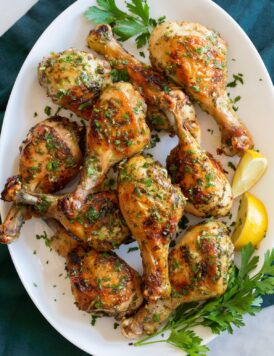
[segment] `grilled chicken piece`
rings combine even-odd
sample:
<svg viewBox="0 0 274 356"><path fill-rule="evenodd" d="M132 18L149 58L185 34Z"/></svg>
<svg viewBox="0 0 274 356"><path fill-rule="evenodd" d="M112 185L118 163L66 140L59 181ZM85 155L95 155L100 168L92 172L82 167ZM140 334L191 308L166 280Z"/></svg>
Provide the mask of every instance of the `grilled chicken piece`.
<svg viewBox="0 0 274 356"><path fill-rule="evenodd" d="M76 305L79 309L89 313L114 316L118 319L124 316L132 314L135 310L139 308L143 301L141 286L141 279L138 273L113 252L99 252L82 245L73 240L62 226L55 226L56 222L51 221L49 225L56 230L55 234L51 240L51 247L57 251L62 256L66 258L66 265L71 284L72 293L75 299Z"/></svg>
<svg viewBox="0 0 274 356"><path fill-rule="evenodd" d="M223 39L215 32L197 23L185 22L166 22L154 28L149 41L149 49L151 62L154 68L164 73L178 84L184 87L188 94L200 103L202 109L210 113L216 120L220 128L222 137L222 151L229 156L237 154L241 155L246 150L253 146L253 140L248 130L240 120L233 108L231 101L228 97L226 92L227 74L227 46Z"/></svg>
<svg viewBox="0 0 274 356"><path fill-rule="evenodd" d="M170 285L168 275L168 268L167 264L169 243L172 235L176 230L177 225L182 216L185 200L179 188L172 185L165 169L156 162L151 157L135 156L127 161L122 167L119 173L118 182L118 190L120 206L124 217L134 237L138 242L141 252L143 263L145 288L144 293L145 298L152 300L156 300L161 297L166 297L170 295Z"/></svg>
<svg viewBox="0 0 274 356"><path fill-rule="evenodd" d="M20 148L19 167L19 171L22 181L26 185L28 190L33 192L50 193L60 190L78 174L82 160L82 154L79 146L82 130L75 122L71 122L67 118L55 116L41 122L31 128L22 144ZM20 205L17 206L13 205L0 228L0 242L5 243L10 243L19 236L21 227L27 219L31 219L31 208Z"/></svg>
<svg viewBox="0 0 274 356"><path fill-rule="evenodd" d="M173 115L170 115L169 111L174 105L174 101L176 98L176 105L183 108L181 115L186 121L186 126L195 138L200 142L200 128L196 117L194 108L186 95L171 82L166 80L162 75L156 72L150 67L139 61L131 55L118 43L114 37L110 26L103 24L90 31L87 41L89 47L102 55L111 62L113 68L117 70L122 70L127 72L130 80L140 91L145 98L148 105L148 121L151 127L155 129L176 130L173 119Z"/></svg>
<svg viewBox="0 0 274 356"><path fill-rule="evenodd" d="M233 245L227 231L225 225L217 221L210 221L195 226L189 229L185 235L180 238L176 245L169 253L169 276L172 289L172 293L170 298L157 300L155 303L149 302L145 305L132 317L124 320L121 325L123 334L127 337L134 338L144 334L153 334L178 306L184 303L201 301L220 296L226 291L228 282L230 269L233 259Z"/></svg>
<svg viewBox="0 0 274 356"><path fill-rule="evenodd" d="M103 88L112 83L110 72L111 68L107 61L96 58L90 53L83 52L72 48L59 53L54 53L42 60L38 67L38 78L41 86L45 88L49 97L57 104L65 108L70 110L82 118L89 120L92 110L94 104L98 98Z"/></svg>
<svg viewBox="0 0 274 356"><path fill-rule="evenodd" d="M179 141L178 145L171 151L167 159L167 167L172 179L172 183L179 184L185 197L187 198L186 211L196 216L203 217L208 217L212 216L217 217L226 215L230 210L232 205L233 199L231 187L225 175L221 166L213 157L213 156L201 148L199 144L188 131L181 119L179 107L178 112L175 107L173 111L175 120L177 124L177 129Z"/></svg>
<svg viewBox="0 0 274 356"><path fill-rule="evenodd" d="M60 222L67 230L77 237L79 241L99 251L108 251L118 247L118 246L129 238L130 234L129 230L121 214L119 207L118 198L116 192L112 191L99 192L92 195L88 195L81 209L77 214L74 219L69 218L59 209L60 201L64 198L48 194L44 194L28 191L27 187L21 181L19 176L14 176L9 179L2 194L2 199L6 201L11 201L32 206L35 216L40 217L54 218Z"/></svg>
<svg viewBox="0 0 274 356"><path fill-rule="evenodd" d="M150 140L150 131L145 121L146 106L144 101L138 92L133 87L130 83L117 83L106 88L102 93L99 99L94 107L87 131L86 142L86 152L84 164L81 174L80 182L74 192L63 199L61 209L66 213L68 217L74 218L82 208L84 202L90 192L103 181L108 170L116 163L143 150Z"/></svg>

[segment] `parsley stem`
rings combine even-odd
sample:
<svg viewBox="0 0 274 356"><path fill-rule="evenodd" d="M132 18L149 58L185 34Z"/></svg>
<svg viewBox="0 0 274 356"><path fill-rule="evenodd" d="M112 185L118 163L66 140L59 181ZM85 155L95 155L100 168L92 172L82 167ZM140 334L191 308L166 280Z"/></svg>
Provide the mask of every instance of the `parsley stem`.
<svg viewBox="0 0 274 356"><path fill-rule="evenodd" d="M161 339L163 340L158 340L146 342L143 342L143 340L140 341L142 341L141 343L139 342L134 343L134 346L142 346L152 344L163 342L167 342L169 340L167 339Z"/></svg>

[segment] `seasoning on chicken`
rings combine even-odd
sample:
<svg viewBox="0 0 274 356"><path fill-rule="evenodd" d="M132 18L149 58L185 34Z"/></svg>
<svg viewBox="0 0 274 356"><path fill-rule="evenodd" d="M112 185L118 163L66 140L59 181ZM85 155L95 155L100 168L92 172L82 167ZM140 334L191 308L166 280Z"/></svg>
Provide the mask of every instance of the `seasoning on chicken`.
<svg viewBox="0 0 274 356"><path fill-rule="evenodd" d="M223 216L229 213L232 205L233 199L231 187L226 177L220 164L209 153L202 149L197 141L193 137L186 128L180 114L181 108L174 107L172 111L177 126L177 130L179 141L178 145L172 150L167 158L167 168L174 184L179 184L185 197L187 198L186 211L194 215L201 217L208 217L212 216L216 217Z"/></svg>
<svg viewBox="0 0 274 356"><path fill-rule="evenodd" d="M124 83L120 82L108 87L103 91L93 110L92 117L90 118L86 136L86 151L83 167L79 184L74 192L66 196L60 204L60 209L66 213L69 218L74 218L82 208L82 206L87 197L104 179L106 174L113 165L122 160L142 151L148 143L150 139L150 131L145 121L146 106L143 99L130 83Z"/></svg>
<svg viewBox="0 0 274 356"><path fill-rule="evenodd" d="M43 194L29 191L27 187L21 181L19 176L14 176L9 179L2 194L2 199L6 201L11 201L32 206L35 216L42 217L53 218L59 221L67 230L77 237L79 241L100 251L108 251L118 247L118 246L129 238L130 234L129 230L121 214L118 202L118 198L116 192L112 191L104 191L96 193L92 195L88 195L81 209L77 214L74 219L68 218L60 208L60 201L64 197L47 194Z"/></svg>
<svg viewBox="0 0 274 356"><path fill-rule="evenodd" d="M55 230L55 234L51 240L51 247L66 259L66 266L71 284L71 290L74 297L76 306L83 311L94 314L114 316L118 319L124 316L130 315L139 308L143 301L141 286L141 279L137 272L113 252L99 252L78 243L71 238L63 227L54 221L50 221L49 226Z"/></svg>
<svg viewBox="0 0 274 356"><path fill-rule="evenodd" d="M146 100L148 107L148 123L150 127L159 130L163 129L176 132L176 126L173 119L173 116L169 114L168 107L173 106L174 98L176 98L176 105L182 107L181 115L185 120L186 126L195 138L200 142L200 128L196 117L194 108L186 95L177 87L171 82L155 71L150 67L139 61L126 51L117 41L114 37L110 25L103 24L95 27L95 29L91 30L88 36L87 41L89 47L105 57L111 63L113 70L126 71L130 81L137 87ZM165 108L162 107L162 102L165 102Z"/></svg>
<svg viewBox="0 0 274 356"><path fill-rule="evenodd" d="M57 104L65 108L70 110L82 118L89 120L92 110L94 104L100 95L101 90L112 83L110 72L111 70L109 63L107 61L96 58L90 53L76 50L72 48L59 53L53 53L48 57L42 60L38 67L38 78L41 86L45 88L49 97Z"/></svg>
<svg viewBox="0 0 274 356"><path fill-rule="evenodd" d="M184 236L180 238L173 249L169 252L169 276L172 289L171 297L166 299L162 298L154 302L149 301L133 316L124 320L121 324L123 334L127 337L134 338L144 334L153 334L178 306L184 303L202 301L222 295L226 291L232 263L233 259L233 245L227 231L225 225L217 221L209 221L195 226L189 229Z"/></svg>
<svg viewBox="0 0 274 356"><path fill-rule="evenodd" d="M20 148L19 167L19 172L22 181L26 185L28 190L32 192L51 193L60 190L78 174L82 160L82 154L79 146L79 142L82 135L82 128L75 123L63 117L56 116L45 120L34 126L28 133ZM21 227L27 219L30 219L32 215L32 208L21 205L13 205L9 211L3 223L0 227L0 243L11 243L19 236Z"/></svg>
<svg viewBox="0 0 274 356"><path fill-rule="evenodd" d="M168 249L172 234L176 231L176 227L182 216L185 200L179 188L172 185L167 175L167 171L150 157L136 156L127 161L121 168L118 179L118 190L120 206L124 217L134 237L138 242L140 249L143 263L144 275L143 279L145 284L144 297L150 300L156 300L161 297L166 297L170 295L170 284L168 276Z"/></svg>
<svg viewBox="0 0 274 356"><path fill-rule="evenodd" d="M222 151L227 155L243 154L245 150L250 149L253 145L253 141L249 132L234 110L226 91L227 77L227 46L224 40L215 32L197 23L185 22L166 22L157 26L152 32L149 42L150 59L154 68L164 73L185 89L190 96L200 103L202 109L211 114L216 120L220 128L222 137Z"/></svg>

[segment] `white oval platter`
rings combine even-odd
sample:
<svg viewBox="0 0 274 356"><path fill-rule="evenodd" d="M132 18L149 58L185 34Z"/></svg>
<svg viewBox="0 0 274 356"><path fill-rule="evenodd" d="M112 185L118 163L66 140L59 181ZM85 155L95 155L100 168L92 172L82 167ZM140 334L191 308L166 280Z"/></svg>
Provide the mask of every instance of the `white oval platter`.
<svg viewBox="0 0 274 356"><path fill-rule="evenodd" d="M94 327L90 325L90 316L78 310L73 303L68 279L64 278L64 261L44 245L43 241L35 239L35 235L49 230L41 220L35 219L25 224L20 239L9 247L12 258L18 273L28 293L40 311L56 330L78 347L94 356L141 356L146 353L160 356L181 355L181 352L166 344L156 344L138 348L128 345L129 341L122 336L119 329L114 330L113 326L114 320L110 318L100 318ZM238 112L253 134L256 146L269 160L268 172L252 191L264 202L267 208L270 222L267 237L263 240L257 253L262 257L266 250L274 246L274 143L273 137L274 127L274 99L272 83L263 63L254 46L244 32L227 13L210 0L193 0L189 1L175 0L149 0L152 17L166 16L168 20L180 20L195 21L218 31L229 44L229 71L231 79L233 73L244 73L244 85L231 89L231 97L242 96ZM44 91L38 84L36 72L37 65L43 56L47 56L52 51L57 52L72 47L86 50L85 39L92 26L83 16L83 12L90 6L95 4L95 0L78 0L53 21L39 39L29 54L22 67L13 88L6 112L2 131L0 151L0 187L3 188L6 180L9 176L17 173L18 149L28 130L39 121L45 118L43 111L46 105L54 106L46 96ZM202 128L203 136L202 145L215 155L220 139L218 129L210 116L196 109ZM166 155L176 143L176 139L171 139L166 135L161 135L161 141L153 151L155 158L165 164ZM138 252L127 253L129 246L122 246L117 253L140 271L140 257ZM207 344L213 336L207 329L200 329L200 334ZM140 59L133 41L128 41L125 47ZM6 214L9 206L1 201L0 206L2 219ZM230 159L219 156L226 170L230 171L227 164ZM62 111L63 116L69 116L68 111ZM124 6L121 0L116 0L119 5ZM39 113L37 117L33 117L35 112ZM237 157L231 160L237 163ZM192 218L192 222L198 221Z"/></svg>

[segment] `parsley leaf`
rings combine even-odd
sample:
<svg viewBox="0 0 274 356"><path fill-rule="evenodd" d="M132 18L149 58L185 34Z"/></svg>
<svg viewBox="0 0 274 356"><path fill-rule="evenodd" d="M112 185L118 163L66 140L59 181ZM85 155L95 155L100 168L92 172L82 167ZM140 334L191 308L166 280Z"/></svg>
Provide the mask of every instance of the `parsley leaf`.
<svg viewBox="0 0 274 356"><path fill-rule="evenodd" d="M172 330L171 334L167 340L167 342L181 349L186 352L190 356L205 356L207 351L209 351L208 347L204 345L202 345L202 339L194 332L190 330L186 330L180 329L182 330Z"/></svg>
<svg viewBox="0 0 274 356"><path fill-rule="evenodd" d="M111 24L113 28L113 32L118 36L118 40L125 41L134 36L137 48L143 47L147 42L152 28L165 21L165 15L156 20L151 18L149 12L149 5L147 4L147 0L130 0L130 2L126 2L126 6L129 12L128 14L118 8L114 0L97 0L98 6L91 6L84 14L85 17L96 24L102 24L104 23Z"/></svg>

